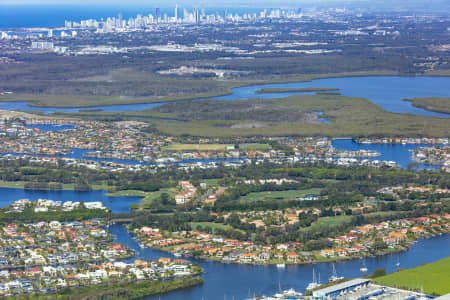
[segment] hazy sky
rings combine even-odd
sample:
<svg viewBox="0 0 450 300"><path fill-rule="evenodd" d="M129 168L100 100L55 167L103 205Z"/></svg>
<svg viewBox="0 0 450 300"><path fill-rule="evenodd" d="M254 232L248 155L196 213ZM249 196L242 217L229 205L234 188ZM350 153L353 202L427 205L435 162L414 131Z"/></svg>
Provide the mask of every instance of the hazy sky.
<svg viewBox="0 0 450 300"><path fill-rule="evenodd" d="M172 7L177 4L181 7L202 7L206 8L217 7L230 7L271 8L291 8L319 6L323 7L328 5L336 7L340 6L359 7L379 7L389 10L389 8L408 8L443 11L450 7L450 0L124 0L30 0L0 0L0 10L2 5L20 5L24 4L41 5L102 5L126 7L132 7L136 6L147 7L159 7L163 8Z"/></svg>
<svg viewBox="0 0 450 300"><path fill-rule="evenodd" d="M306 3L311 4L317 3L332 2L375 2L378 0L298 0L231 0L129 0L125 1L121 0L0 0L0 4L32 4L36 5L51 4L65 5L72 4L88 4L133 5L146 5L144 6L153 5L151 6L158 5L163 7L178 4L181 6L186 5L194 5L220 6L224 5L227 6L231 5L248 6L259 7L269 5L276 7L281 6L295 6ZM400 0L391 0L395 2Z"/></svg>

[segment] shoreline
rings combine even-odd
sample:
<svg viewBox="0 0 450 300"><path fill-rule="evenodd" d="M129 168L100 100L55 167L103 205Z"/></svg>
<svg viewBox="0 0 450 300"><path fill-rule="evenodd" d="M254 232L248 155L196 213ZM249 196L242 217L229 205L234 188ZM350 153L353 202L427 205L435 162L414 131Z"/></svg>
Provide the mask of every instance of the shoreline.
<svg viewBox="0 0 450 300"><path fill-rule="evenodd" d="M431 106L428 104L422 102L420 101L424 101L428 99L433 99L432 97L428 98L407 98L403 99L403 101L408 102L414 107L426 110L427 111L440 113L449 115L450 117L450 111L446 110L445 109L445 108L442 109ZM445 99L445 98L438 97L434 99Z"/></svg>
<svg viewBox="0 0 450 300"><path fill-rule="evenodd" d="M139 101L133 101L118 103L109 102L108 104L100 104L53 106L40 103L40 98L44 98L49 96L58 97L67 97L80 98L87 97L120 99L121 96L88 96L82 95L78 96L70 95L50 95L28 94L15 94L0 97L0 103L17 102L26 102L29 107L42 108L64 108L68 109L75 108L90 108L104 106L117 106L147 104L155 104L169 102L179 102L206 99L230 95L233 94L233 89L261 85L291 83L299 83L310 82L321 79L340 78L365 77L381 77L385 76L392 77L450 77L450 74L403 74L391 71L364 71L362 72L345 72L326 74L296 75L287 78L262 80L251 80L239 82L229 82L230 86L225 91L219 92L203 93L187 95L171 96L165 96L158 98L133 99ZM36 98L37 99L25 100L27 96ZM36 114L31 110L26 112ZM21 97L25 99L18 99Z"/></svg>
<svg viewBox="0 0 450 300"><path fill-rule="evenodd" d="M420 240L432 238L443 235L450 235L450 232L444 232L446 233L434 234L430 234L419 238L408 243L408 247L400 249L395 249L391 251L385 251L372 255L365 255L358 257L347 257L319 260L305 261L293 263L291 262L275 262L261 263L247 262L229 261L225 261L217 259L213 259L209 257L201 256L195 256L187 254L182 253L182 257L183 256L194 259L220 263L227 264L245 265L264 266L275 266L278 264L283 264L286 266L297 266L309 264L324 263L331 263L345 261L355 260L359 260L364 259L370 257L377 257L386 255L391 254L399 253L408 251L412 246ZM168 250L161 247L149 246L145 244L146 247L171 254L172 255L178 252L173 252ZM133 235L137 236L130 231L129 231Z"/></svg>

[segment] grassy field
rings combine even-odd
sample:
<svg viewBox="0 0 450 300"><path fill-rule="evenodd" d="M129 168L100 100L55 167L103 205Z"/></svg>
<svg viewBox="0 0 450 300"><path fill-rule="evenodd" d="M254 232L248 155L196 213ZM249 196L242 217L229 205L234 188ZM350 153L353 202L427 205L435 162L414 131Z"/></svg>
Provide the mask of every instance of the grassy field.
<svg viewBox="0 0 450 300"><path fill-rule="evenodd" d="M241 144L239 145L239 149L244 150L254 150L254 151L258 150L263 151L272 149L270 148L272 147L268 144L260 144L257 143L253 144Z"/></svg>
<svg viewBox="0 0 450 300"><path fill-rule="evenodd" d="M332 217L323 217L318 219L312 226L322 226L333 227L337 225L340 225L344 223L348 222L353 218L350 216L336 216Z"/></svg>
<svg viewBox="0 0 450 300"><path fill-rule="evenodd" d="M77 108L99 106L110 105L131 104L154 103L188 100L200 98L207 98L226 95L230 93L230 91L224 92L190 94L178 96L154 97L132 98L126 98L119 96L89 96L81 95L77 96L67 95L47 95L25 94L17 94L0 96L0 101L15 102L20 101L20 102L24 101L29 102L29 105L33 107L56 107Z"/></svg>
<svg viewBox="0 0 450 300"><path fill-rule="evenodd" d="M423 287L423 291L428 294L435 294L442 295L450 293L450 256L442 260L422 266L393 273L373 279L377 284L402 288L413 290L421 290Z"/></svg>
<svg viewBox="0 0 450 300"><path fill-rule="evenodd" d="M249 202L264 201L276 199L289 200L294 200L298 197L303 197L307 195L317 195L320 193L320 189L310 189L306 190L301 190L279 191L265 192L251 193L239 199L241 203Z"/></svg>
<svg viewBox="0 0 450 300"><path fill-rule="evenodd" d="M120 191L108 194L107 195L111 197L127 196L131 196L142 197L142 203L133 204L132 206L133 208L138 210L143 209L147 209L151 207L153 201L161 197L161 194L166 193L170 195L173 198L176 193L176 188L166 188L155 192L148 192L131 190L125 191Z"/></svg>
<svg viewBox="0 0 450 300"><path fill-rule="evenodd" d="M430 136L438 137L450 135L450 120L409 114L400 114L388 112L366 99L331 95L297 95L281 99L259 100L247 100L251 101L260 101L267 109L293 111L323 111L323 117L334 123L327 124L319 123L266 122L257 122L259 126L241 126L248 124L255 124L255 121L247 120L235 120L231 121L221 120L193 120L183 123L154 120L148 121L155 125L157 129L170 135L185 135L214 137L237 136L308 136L323 135L335 137L340 136Z"/></svg>
<svg viewBox="0 0 450 300"><path fill-rule="evenodd" d="M208 186L218 186L219 184L219 180L221 179L204 179L200 180L200 182L208 184L206 185Z"/></svg>
<svg viewBox="0 0 450 300"><path fill-rule="evenodd" d="M264 88L256 91L255 93L259 94L268 93L283 93L302 92L322 92L333 91L337 91L341 90L338 88L334 88L315 87L311 88Z"/></svg>
<svg viewBox="0 0 450 300"><path fill-rule="evenodd" d="M348 223L352 220L352 216L335 216L331 217L323 217L319 218L316 222L312 223L311 226L305 228L301 228L300 230L305 231L309 231L321 228L335 227L335 226L343 224Z"/></svg>
<svg viewBox="0 0 450 300"><path fill-rule="evenodd" d="M273 80L233 80L227 81L207 80L203 79L199 80L176 80L154 74L150 72L141 72L128 68L120 68L109 72L108 74L91 76L79 78L71 81L61 81L57 80L53 83L60 83L58 89L62 92L53 94L33 94L19 93L8 95L0 96L0 101L29 101L31 106L42 107L87 107L107 105L147 103L167 102L200 98L207 98L230 94L232 88L250 85L274 83L293 82L301 82L324 78L367 76L380 76L399 75L395 72L389 71L348 72L312 75L299 75L281 79ZM153 87L158 86L166 88L177 95L146 97L122 97L118 95L127 93L120 92L116 95L106 96L74 95L70 95L70 88L72 84L81 85L79 89L86 88L83 86L89 86L93 83L106 82L114 80L120 91L120 86L124 82L128 84L121 88L129 89L129 82L146 87ZM186 90L192 90L194 86L200 89L206 85L215 90L219 89L222 91L199 93L180 93L180 91ZM92 92L90 88L86 92ZM179 89L179 87L189 87Z"/></svg>
<svg viewBox="0 0 450 300"><path fill-rule="evenodd" d="M105 194L109 197L146 197L148 193L144 192L145 191L133 190L121 190L123 191L118 191Z"/></svg>
<svg viewBox="0 0 450 300"><path fill-rule="evenodd" d="M233 227L229 225L221 224L223 223L204 222L190 222L191 227L195 230L200 226L204 228L205 227L211 227L214 233L216 229L231 230L236 230L242 232L244 231L237 229L233 229Z"/></svg>
<svg viewBox="0 0 450 300"><path fill-rule="evenodd" d="M22 181L16 181L12 182L4 181L0 181L0 188L11 188L24 189L24 186L26 182ZM107 190L112 187L105 185L91 185L92 189L95 190ZM63 190L74 190L74 184L63 184Z"/></svg>
<svg viewBox="0 0 450 300"><path fill-rule="evenodd" d="M407 101L411 102L413 106L424 109L430 111L445 113L450 114L450 97L445 98L435 97L433 98L421 98L405 99L405 101Z"/></svg>
<svg viewBox="0 0 450 300"><path fill-rule="evenodd" d="M175 143L163 148L163 151L181 151L179 152L188 151L225 151L228 147L232 147L235 145L229 144L181 144Z"/></svg>
<svg viewBox="0 0 450 300"><path fill-rule="evenodd" d="M166 134L178 136L183 135L210 137L249 136L305 136L324 135L333 137L340 136L433 136L438 137L450 135L450 120L441 118L435 118L409 114L398 114L388 112L364 98L353 98L334 95L298 95L286 98L265 100L248 100L253 102L258 101L272 111L303 111L307 112L316 111L322 111L325 118L332 122L331 124L290 122L257 122L250 120L188 120L184 122L168 122L159 119L176 119L187 120L175 114L160 113L153 110L122 113L119 117L138 118L154 124L157 129ZM85 107L103 105L162 102L190 99L200 97L211 97L215 95L230 93L229 88L239 86L272 83L308 81L320 78L390 75L399 75L394 72L356 72L314 75L302 75L270 81L228 81L223 83L224 92L176 96L145 98L131 98L115 96L89 96L27 95L10 95L0 97L0 101L31 101L34 106ZM93 113L64 114L64 117L79 117L95 119L118 117L116 113L106 113L97 112ZM249 116L255 115L250 111Z"/></svg>
<svg viewBox="0 0 450 300"><path fill-rule="evenodd" d="M162 189L159 191L147 193L143 199L144 204L153 202L153 201L161 196L162 195L160 194L167 193L172 197L174 196L176 192L176 188L165 188L167 189Z"/></svg>

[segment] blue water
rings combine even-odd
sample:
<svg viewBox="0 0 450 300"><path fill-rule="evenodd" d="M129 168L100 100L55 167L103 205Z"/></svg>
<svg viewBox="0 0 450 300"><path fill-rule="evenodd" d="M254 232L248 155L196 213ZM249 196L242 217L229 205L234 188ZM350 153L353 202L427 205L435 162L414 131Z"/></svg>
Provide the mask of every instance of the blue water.
<svg viewBox="0 0 450 300"><path fill-rule="evenodd" d="M227 100L266 99L281 98L304 93L283 93L255 94L256 91L263 88L292 88L319 87L340 88L340 92L343 96L360 97L366 98L390 112L415 114L436 117L449 118L450 114L432 112L412 106L410 102L402 100L406 98L437 97L450 97L450 77L410 77L388 76L370 76L366 77L356 77L334 78L314 80L310 82L290 83L260 85L241 87L232 89L232 94L224 96L214 97L210 99L217 100ZM47 113L60 112L76 112L80 110L79 108L52 108L30 107L24 102L6 102L0 104L0 109L15 110L33 110ZM102 109L107 112L136 111L148 110L166 103L152 103L150 104L141 104L119 105L91 107L89 108Z"/></svg>
<svg viewBox="0 0 450 300"><path fill-rule="evenodd" d="M27 124L26 127L31 128L38 128L42 131L44 132L55 131L60 131L69 129L73 129L76 127L73 125L60 125L42 124Z"/></svg>
<svg viewBox="0 0 450 300"><path fill-rule="evenodd" d="M65 112L78 112L84 109L100 109L104 112L120 112L141 111L165 104L165 103L138 104L115 105L105 106L97 106L85 108L69 108L47 107L32 107L27 104L27 102L22 102L0 102L0 109L7 110L37 111L46 113Z"/></svg>
<svg viewBox="0 0 450 300"><path fill-rule="evenodd" d="M368 76L366 77L351 77L320 79L309 82L274 84L262 85L242 87L233 89L233 94L214 98L216 100L243 100L251 98L262 98L266 99L279 98L300 94L301 93L283 93L255 94L256 91L262 88L297 88L316 87L339 88L341 95L345 96L366 98L380 106L387 111L401 113L408 113L428 116L449 118L450 114L432 112L412 106L410 102L402 100L406 98L439 97L450 97L450 77L410 77L388 76Z"/></svg>
<svg viewBox="0 0 450 300"><path fill-rule="evenodd" d="M321 282L326 282L332 274L332 263L322 263L293 266L288 266L284 269L278 269L274 266L257 266L233 264L226 264L186 258L201 265L206 272L203 276L205 283L201 286L195 287L154 297L149 297L145 299L162 299L166 300L185 299L201 300L232 299L240 300L256 294L272 295L277 292L280 284L282 289L293 288L303 293L308 283L312 281L313 267L316 271L316 277L320 273ZM450 256L450 234L418 241L408 252L364 259L369 274L378 268L385 268L389 272L394 272L397 268L395 264L399 261L401 268L410 268L418 266L423 263L428 263ZM149 248L141 249L125 228L119 225L114 225L109 228L117 241L137 251L135 258L154 259L161 257L176 257L168 253ZM353 278L362 276L359 270L363 265L363 260L351 260L349 261L335 263L337 274L348 278Z"/></svg>
<svg viewBox="0 0 450 300"><path fill-rule="evenodd" d="M84 153L94 151L96 150L91 150L75 148L71 148L72 153L57 155L35 154L27 154L12 152L6 152L0 153L0 155L4 155L21 156L25 155L35 157L57 157L62 158L83 159L96 162L101 162L114 163L128 165L156 165L156 163L150 163L142 162L138 160L126 159L106 158L84 157ZM214 159L186 159L171 163L165 163L168 164L177 165L181 164L210 163L214 162L218 163L223 162L238 162L242 159L234 158L216 158Z"/></svg>
<svg viewBox="0 0 450 300"><path fill-rule="evenodd" d="M84 149L72 148L73 153L71 153L60 155L33 154L25 154L10 152L4 153L0 153L0 155L8 155L19 156L26 155L36 157L52 157L67 158L80 159L84 159L97 162L108 162L121 164L136 165L140 164L145 165L149 165L146 163L141 162L138 160L119 159L109 158L85 158L83 155L87 152L91 152L95 150L88 150Z"/></svg>
<svg viewBox="0 0 450 300"><path fill-rule="evenodd" d="M31 200L43 199L47 199L64 202L71 201L95 202L100 201L114 213L130 212L130 205L136 203L141 203L141 197L110 197L106 196L107 191L74 192L76 191L29 191L21 189L7 188L0 188L0 207L6 206L19 199L27 198Z"/></svg>
<svg viewBox="0 0 450 300"><path fill-rule="evenodd" d="M332 142L332 146L338 150L348 150L352 151L365 150L374 150L380 153L380 156L360 159L364 159L384 161L394 161L402 168L408 168L408 164L413 163L410 150L411 150L421 147L430 146L423 144L359 144L350 139L337 139ZM72 148L73 153L69 153L64 155L27 154L28 156L41 157L54 157L80 159L84 159L97 162L108 162L129 165L154 165L157 163L148 163L137 160L125 159L103 158L85 158L84 154L93 150L80 149L76 148ZM230 158L217 158L215 159L189 159L183 160L173 163L167 163L173 165L188 164L203 163L238 162L242 159ZM440 166L431 166L419 165L420 169L436 169ZM25 154L7 152L9 153L0 153L0 155L7 155L20 156Z"/></svg>
<svg viewBox="0 0 450 300"><path fill-rule="evenodd" d="M337 139L332 142L332 146L338 150L349 150L353 151L364 150L374 150L380 153L380 156L367 158L371 160L388 161L395 161L399 166L403 168L407 168L409 163L415 163L413 162L410 150L431 145L422 144L405 144L407 145L399 144L363 144L357 143L350 139ZM426 166L426 167L434 169L438 167ZM421 168L425 168L425 165L420 165Z"/></svg>

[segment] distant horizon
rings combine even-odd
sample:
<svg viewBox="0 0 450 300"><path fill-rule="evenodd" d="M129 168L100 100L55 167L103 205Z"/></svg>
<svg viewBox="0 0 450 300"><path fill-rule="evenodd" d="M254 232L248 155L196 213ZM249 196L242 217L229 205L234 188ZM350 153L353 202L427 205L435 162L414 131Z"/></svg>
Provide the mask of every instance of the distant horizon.
<svg viewBox="0 0 450 300"><path fill-rule="evenodd" d="M225 9L232 13L253 13L265 9L284 9L288 10L302 8L307 13L316 9L321 10L331 8L344 8L355 11L375 12L442 13L450 10L450 2L443 0L432 0L433 6L420 0L398 0L394 2L390 0L377 0L373 1L363 0L320 0L316 1L304 0L289 0L282 3L271 0L255 1L250 3L250 0L231 0L226 3L219 1L209 2L205 0L189 1L168 0L163 2L149 0L144 2L133 0L126 4L117 1L105 3L101 0L74 2L57 3L52 0L37 3L26 0L13 1L9 0L0 0L0 29L46 27L58 27L64 25L65 20L79 21L89 19L96 19L112 17L122 12L125 18L134 17L138 14L154 14L154 9L158 7L165 13L171 14L176 4L182 9L191 10L195 8L205 9L208 13Z"/></svg>
<svg viewBox="0 0 450 300"><path fill-rule="evenodd" d="M132 6L142 6L147 7L151 6L166 7L171 7L175 5L190 7L192 6L215 7L243 7L256 8L279 7L296 7L304 5L310 6L339 5L377 6L383 4L390 4L393 8L400 5L405 6L422 6L427 7L432 3L440 3L447 4L447 0L432 0L428 1L416 0L398 0L394 1L390 0L304 0L286 0L282 1L270 0L231 0L227 1L217 0L167 0L163 1L159 0L130 0L125 4L120 0L68 0L63 3L57 0L41 0L37 4L35 0L0 0L0 6L49 6L83 6L88 5L95 6L99 5L131 7Z"/></svg>

